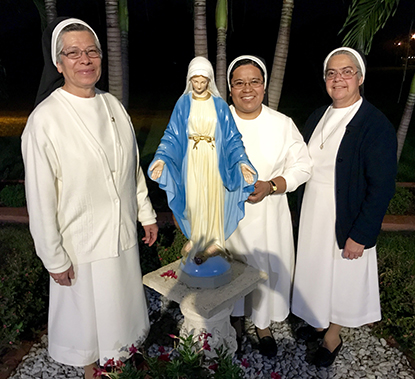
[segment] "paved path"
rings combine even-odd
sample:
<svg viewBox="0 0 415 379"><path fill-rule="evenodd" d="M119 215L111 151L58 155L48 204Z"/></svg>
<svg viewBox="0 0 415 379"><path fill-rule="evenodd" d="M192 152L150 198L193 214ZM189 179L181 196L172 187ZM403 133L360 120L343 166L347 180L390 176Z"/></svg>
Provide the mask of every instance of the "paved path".
<svg viewBox="0 0 415 379"><path fill-rule="evenodd" d="M382 224L382 230L387 231L415 231L415 216L404 216L386 215ZM28 223L29 220L26 207L14 208L4 207L0 207L0 222L9 222ZM173 221L171 212L158 212L158 223L160 227L166 223L172 223Z"/></svg>

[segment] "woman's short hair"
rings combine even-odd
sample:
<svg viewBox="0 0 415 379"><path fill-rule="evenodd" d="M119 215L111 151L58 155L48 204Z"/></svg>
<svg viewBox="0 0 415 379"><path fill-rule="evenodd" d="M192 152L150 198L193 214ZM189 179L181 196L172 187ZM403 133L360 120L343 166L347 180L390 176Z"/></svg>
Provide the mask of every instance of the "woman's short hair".
<svg viewBox="0 0 415 379"><path fill-rule="evenodd" d="M99 49L101 58L102 58L101 47L100 43L96 36L91 31L91 29L84 25L78 23L75 23L68 25L62 29L62 30L59 34L56 43L56 61L62 64L61 55L63 48L63 35L68 32L79 31L88 31L92 36L94 40L95 46Z"/></svg>

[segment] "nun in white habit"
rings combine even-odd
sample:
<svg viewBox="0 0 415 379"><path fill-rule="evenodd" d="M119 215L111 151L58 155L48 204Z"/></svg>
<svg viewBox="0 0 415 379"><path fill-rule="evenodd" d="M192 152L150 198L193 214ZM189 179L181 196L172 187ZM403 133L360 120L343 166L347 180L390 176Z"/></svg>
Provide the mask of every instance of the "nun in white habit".
<svg viewBox="0 0 415 379"><path fill-rule="evenodd" d="M310 178L311 162L303 139L291 118L266 106L263 102L267 81L267 71L264 63L257 57L248 55L238 57L229 65L227 76L230 93L233 104L230 108L245 145L248 156L258 172L258 179L254 191L248 198L245 217L226 243L226 247L235 257L268 274L268 280L235 305L232 322L241 336L242 330L238 330L241 323L241 316L249 316L255 325L260 344L260 352L272 358L277 352L277 347L269 328L272 321L283 321L289 315L292 278L294 266L294 248L291 217L286 193L293 191Z"/></svg>
<svg viewBox="0 0 415 379"><path fill-rule="evenodd" d="M30 116L22 136L22 150L26 173L25 182L31 233L34 239L36 251L50 275L50 298L48 332L50 356L61 363L76 366L84 366L86 379L92 379L98 360L101 365L111 358L115 360L129 358L131 345L136 347L144 341L149 331L149 322L141 274L137 238L137 219L145 230L144 242L152 245L156 239L158 230L154 211L147 195L145 178L139 164L139 157L134 129L124 108L114 96L96 89L95 85L100 78L102 53L96 33L82 20L59 18L45 30L43 38L45 66L37 100L37 106Z"/></svg>
<svg viewBox="0 0 415 379"><path fill-rule="evenodd" d="M304 137L314 164L312 178L306 183L301 209L298 246L292 305L292 312L309 323L297 331L299 338L308 341L322 339L321 344L314 358L314 365L326 367L333 363L342 346L341 327L356 327L380 320L381 316L379 296L376 247L376 241L387 206L395 190L396 160L396 134L393 126L385 116L362 96L362 87L366 72L364 57L355 50L344 46L332 51L324 61L324 78L327 92L333 103L318 109L308 119L304 129Z"/></svg>

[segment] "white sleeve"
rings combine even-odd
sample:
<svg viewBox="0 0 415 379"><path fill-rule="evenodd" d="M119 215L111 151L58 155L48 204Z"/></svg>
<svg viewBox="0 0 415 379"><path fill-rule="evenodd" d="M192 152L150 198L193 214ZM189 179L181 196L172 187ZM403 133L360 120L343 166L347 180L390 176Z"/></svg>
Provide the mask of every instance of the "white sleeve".
<svg viewBox="0 0 415 379"><path fill-rule="evenodd" d="M304 141L302 136L292 120L290 120L290 128L291 132L288 139L289 146L285 161L285 167L283 175L282 175L286 181L286 192L291 192L296 190L298 186L306 182L311 177L312 162L308 152L308 148Z"/></svg>
<svg viewBox="0 0 415 379"><path fill-rule="evenodd" d="M22 152L25 169L25 184L27 204L29 216L30 231L34 240L37 255L39 256L47 270L52 273L58 273L66 271L71 265L71 261L68 255L62 246L62 240L57 221L58 193L58 181L59 163L53 147L48 138L43 132L25 131L22 136Z"/></svg>

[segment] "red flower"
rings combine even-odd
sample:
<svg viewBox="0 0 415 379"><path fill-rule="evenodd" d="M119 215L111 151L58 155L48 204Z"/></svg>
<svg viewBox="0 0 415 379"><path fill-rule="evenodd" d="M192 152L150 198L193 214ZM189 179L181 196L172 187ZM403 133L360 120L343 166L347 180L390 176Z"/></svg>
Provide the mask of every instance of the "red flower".
<svg viewBox="0 0 415 379"><path fill-rule="evenodd" d="M207 367L211 370L216 371L218 368L218 363L215 363L209 366Z"/></svg>
<svg viewBox="0 0 415 379"><path fill-rule="evenodd" d="M241 361L241 365L246 368L250 367L249 366L249 364L246 358L243 358Z"/></svg>
<svg viewBox="0 0 415 379"><path fill-rule="evenodd" d="M202 347L204 350L211 351L211 348L208 342L206 341L205 340Z"/></svg>
<svg viewBox="0 0 415 379"><path fill-rule="evenodd" d="M117 360L116 363L116 368L119 370L126 365L125 364L125 363L120 360Z"/></svg>
<svg viewBox="0 0 415 379"><path fill-rule="evenodd" d="M213 336L210 333L204 332L200 334L199 337L199 341L202 341L202 339L204 340L208 340L206 339Z"/></svg>
<svg viewBox="0 0 415 379"><path fill-rule="evenodd" d="M158 355L158 360L163 361L169 362L170 361L169 354L165 353L161 354L159 357Z"/></svg>
<svg viewBox="0 0 415 379"><path fill-rule="evenodd" d="M161 353L165 353L165 348L163 346L159 346L158 351Z"/></svg>
<svg viewBox="0 0 415 379"><path fill-rule="evenodd" d="M107 373L107 371L105 369L97 368L94 367L93 369L94 373L93 372L93 377L96 378L100 376L103 376L101 375Z"/></svg>
<svg viewBox="0 0 415 379"><path fill-rule="evenodd" d="M162 277L172 278L177 279L177 276L174 270L169 270L160 275Z"/></svg>
<svg viewBox="0 0 415 379"><path fill-rule="evenodd" d="M172 334L168 334L168 336L174 339L180 339L178 337Z"/></svg>
<svg viewBox="0 0 415 379"><path fill-rule="evenodd" d="M280 374L276 372L272 372L271 375L271 379L281 379L281 378Z"/></svg>
<svg viewBox="0 0 415 379"><path fill-rule="evenodd" d="M132 344L130 348L129 349L130 354L132 355L138 352L138 349Z"/></svg>
<svg viewBox="0 0 415 379"><path fill-rule="evenodd" d="M106 368L109 367L115 366L114 358L110 358L112 359L107 360L103 367L104 367L105 370Z"/></svg>

